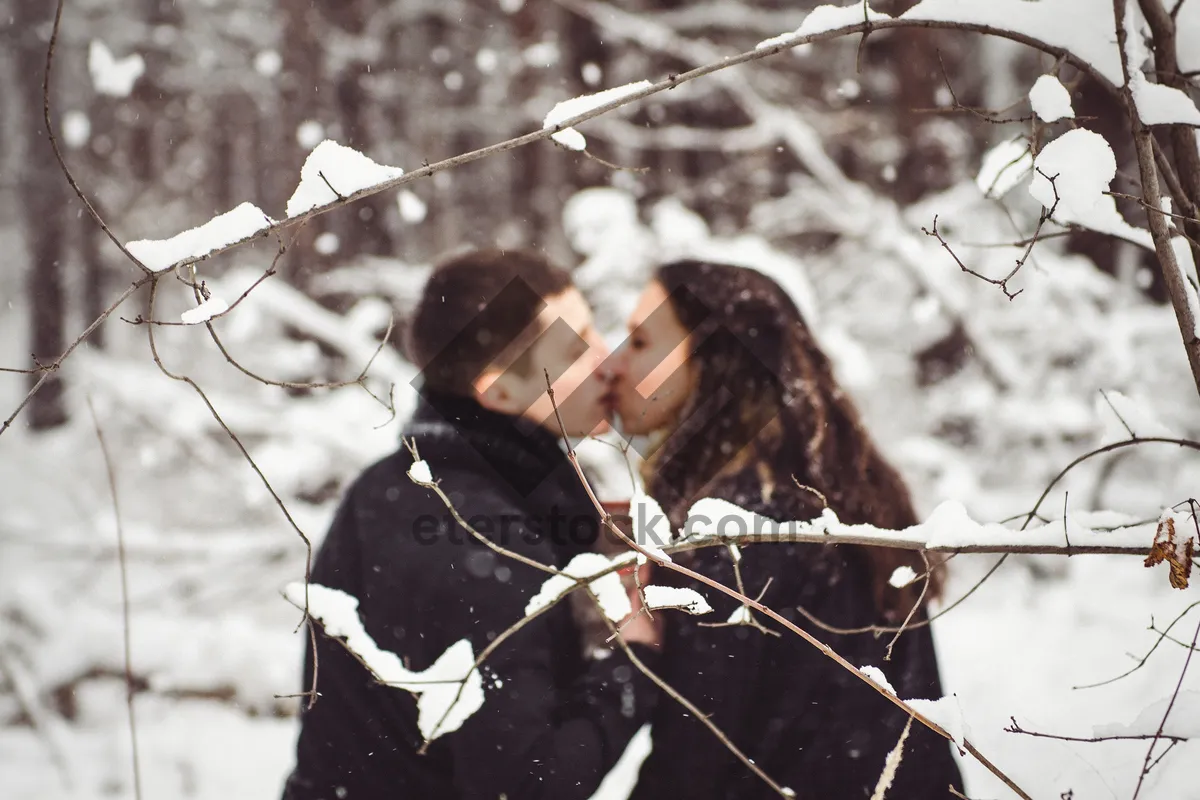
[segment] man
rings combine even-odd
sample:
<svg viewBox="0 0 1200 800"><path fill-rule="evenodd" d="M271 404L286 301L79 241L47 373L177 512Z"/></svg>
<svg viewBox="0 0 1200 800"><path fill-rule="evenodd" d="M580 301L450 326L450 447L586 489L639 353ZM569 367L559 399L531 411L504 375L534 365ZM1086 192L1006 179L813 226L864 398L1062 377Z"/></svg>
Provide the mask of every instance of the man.
<svg viewBox="0 0 1200 800"><path fill-rule="evenodd" d="M477 251L445 261L432 272L410 326L408 348L423 377L422 399L405 432L463 519L502 548L559 568L595 543L599 519L559 444L560 427L545 386L548 372L568 435L582 436L605 427L607 386L595 369L608 353L592 325L590 309L566 273L529 251ZM532 620L491 653L484 665L484 705L457 730L436 738L422 755L415 700L409 692L380 685L338 641L318 636L317 703L302 711L296 768L285 787L284 800L342 800L472 798L588 798L650 713L657 692L621 650L585 655L567 603L560 603ZM406 473L414 459L403 447L369 469L350 487L314 563L312 581L355 596L365 628L381 648L394 652L413 670L424 670L451 645L466 636L477 654L517 621L549 574L492 551L462 528L432 490L413 483ZM660 632L645 615L637 615L624 627L624 639L653 666ZM315 671L311 651L306 657L305 687Z"/></svg>

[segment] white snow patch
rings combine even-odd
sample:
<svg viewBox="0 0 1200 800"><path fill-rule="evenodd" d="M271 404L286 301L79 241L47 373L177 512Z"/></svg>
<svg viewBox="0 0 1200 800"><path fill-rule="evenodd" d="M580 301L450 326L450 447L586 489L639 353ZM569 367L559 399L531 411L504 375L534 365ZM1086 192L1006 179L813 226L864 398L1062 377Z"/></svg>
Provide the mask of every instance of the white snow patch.
<svg viewBox="0 0 1200 800"><path fill-rule="evenodd" d="M896 691L890 683L883 671L875 666L868 665L859 667L860 671L889 693L896 696Z"/></svg>
<svg viewBox="0 0 1200 800"><path fill-rule="evenodd" d="M418 224L425 219L427 212L427 205L412 191L406 189L399 192L397 196L397 207L402 220L410 224Z"/></svg>
<svg viewBox="0 0 1200 800"><path fill-rule="evenodd" d="M101 94L121 98L128 97L138 79L144 74L145 64L141 54L134 53L120 59L115 58L111 50L101 41L97 39L91 41L88 54L88 68L95 90Z"/></svg>
<svg viewBox="0 0 1200 800"><path fill-rule="evenodd" d="M317 236L313 243L314 250L321 255L330 255L336 252L340 247L340 242L339 238L335 233L326 231Z"/></svg>
<svg viewBox="0 0 1200 800"><path fill-rule="evenodd" d="M321 143L325 138L325 128L320 122L313 120L306 120L298 125L296 131L296 141L303 148L311 150Z"/></svg>
<svg viewBox="0 0 1200 800"><path fill-rule="evenodd" d="M256 54L253 62L255 71L260 75L266 77L274 77L279 73L282 67L282 59L279 53L272 49L260 51Z"/></svg>
<svg viewBox="0 0 1200 800"><path fill-rule="evenodd" d="M721 498L703 498L691 507L684 529L687 540L701 540L707 538L736 539L747 534L762 536L809 535L834 543L844 537L865 537L880 542L920 543L926 549L1008 545L1019 546L1034 546L1063 542L1063 527L1060 519L1018 530L996 523L982 523L972 520L961 502L950 500L940 503L923 523L900 530L886 530L867 524L847 524L840 521L836 513L828 508L813 520L780 522L747 510ZM1072 525L1071 542L1072 546L1106 546L1136 548L1148 551L1153 541L1155 526L1151 523L1122 526L1112 530L1097 530L1084 527L1083 516L1072 515ZM1116 517L1111 512L1102 516L1106 522ZM1094 513L1088 520L1097 519Z"/></svg>
<svg viewBox="0 0 1200 800"><path fill-rule="evenodd" d="M316 584L308 584L308 612L320 622L327 635L344 639L347 647L363 661L379 681L418 696L418 727L427 741L456 730L484 704L483 678L474 666L475 658L470 640L463 639L450 646L427 670L417 672L407 669L395 653L381 649L365 630L358 613L359 600L346 593ZM302 608L306 599L304 582L293 582L286 587L285 595L290 602Z"/></svg>
<svg viewBox="0 0 1200 800"><path fill-rule="evenodd" d="M923 699L909 699L903 701L908 705L928 719L938 725L950 735L954 742L961 749L964 741L969 734L961 706L958 701L957 695L952 694L935 700Z"/></svg>
<svg viewBox="0 0 1200 800"><path fill-rule="evenodd" d="M751 612L748 606L743 605L737 607L730 615L727 620L727 624L740 625L750 624L752 620Z"/></svg>
<svg viewBox="0 0 1200 800"><path fill-rule="evenodd" d="M228 310L229 306L225 301L217 297L211 297L195 307L184 311L181 315L181 320L184 324L193 325L203 323Z"/></svg>
<svg viewBox="0 0 1200 800"><path fill-rule="evenodd" d="M528 603L525 610L526 617L552 604L572 589L577 584L572 578L586 579L615 565L632 559L632 553L622 555L612 559L598 553L582 553L575 556L562 571L562 575L554 575L544 582L537 593ZM628 594L615 570L589 582L589 588L597 596L602 610L610 620L621 621L633 611Z"/></svg>
<svg viewBox="0 0 1200 800"><path fill-rule="evenodd" d="M63 114L61 129L63 140L69 149L77 149L87 144L91 133L90 120L85 113L77 110L70 110Z"/></svg>
<svg viewBox="0 0 1200 800"><path fill-rule="evenodd" d="M652 609L668 608L681 610L693 615L700 615L709 613L713 610L704 597L694 590L689 588L654 585L645 586L643 590L646 606Z"/></svg>
<svg viewBox="0 0 1200 800"><path fill-rule="evenodd" d="M197 227L182 232L166 240L141 240L130 242L125 247L148 268L155 271L161 271L183 261L195 260L235 243L249 238L271 226L274 222L260 209L250 203L245 202Z"/></svg>
<svg viewBox="0 0 1200 800"><path fill-rule="evenodd" d="M889 584L893 587L898 589L909 585L917 579L917 574L910 566L900 566L895 569L889 579Z"/></svg>
<svg viewBox="0 0 1200 800"><path fill-rule="evenodd" d="M871 9L868 4L858 2L848 6L823 5L815 8L806 16L799 28L790 33L785 33L760 42L756 45L756 49L764 49L786 43L795 38L814 35L852 26L862 23L866 20L874 21L892 19L889 15Z"/></svg>
<svg viewBox="0 0 1200 800"><path fill-rule="evenodd" d="M1048 209L1055 206L1055 189L1059 197L1053 220L1061 224L1073 223L1100 232L1123 238L1151 249L1153 245L1149 231L1132 226L1119 214L1113 197L1104 194L1116 173L1116 160L1111 148L1102 135L1089 130L1080 128L1068 131L1045 146L1035 159L1036 172L1029 186L1029 193Z"/></svg>
<svg viewBox="0 0 1200 800"><path fill-rule="evenodd" d="M301 170L300 183L287 204L286 212L289 218L298 216L320 206L331 203L360 191L397 178L403 174L403 169L378 164L360 152L327 139L318 144L308 156Z"/></svg>
<svg viewBox="0 0 1200 800"><path fill-rule="evenodd" d="M1069 92L1058 79L1052 75L1046 74L1039 77L1035 82L1029 93L1029 97L1034 113L1045 122L1050 123L1063 119L1074 119L1075 115L1072 106Z"/></svg>
<svg viewBox="0 0 1200 800"><path fill-rule="evenodd" d="M407 472L408 476L415 482L427 484L433 483L433 478L428 463L424 460L416 460L409 468Z"/></svg>
<svg viewBox="0 0 1200 800"><path fill-rule="evenodd" d="M592 94L576 97L558 103L545 115L543 129L553 129L561 125L564 121L585 113L611 102L619 100L651 87L650 81L643 80L637 82L615 87ZM580 151L585 150L587 145L585 137L573 128L566 127L552 135L552 139L570 149Z"/></svg>
<svg viewBox="0 0 1200 800"><path fill-rule="evenodd" d="M1140 120L1145 125L1179 124L1200 125L1200 110L1186 94L1174 88L1150 82L1142 71L1142 66L1150 56L1136 20L1135 6L1131 4L1126 7L1124 23L1126 34L1126 54L1130 76L1129 85Z"/></svg>

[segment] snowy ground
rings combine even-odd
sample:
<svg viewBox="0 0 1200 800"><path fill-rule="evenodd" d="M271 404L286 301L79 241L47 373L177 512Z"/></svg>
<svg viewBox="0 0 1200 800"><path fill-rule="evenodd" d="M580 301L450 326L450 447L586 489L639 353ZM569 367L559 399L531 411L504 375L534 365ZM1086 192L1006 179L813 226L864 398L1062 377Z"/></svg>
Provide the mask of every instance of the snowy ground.
<svg viewBox="0 0 1200 800"><path fill-rule="evenodd" d="M128 553L142 789L146 798L276 798L293 756L295 700L275 698L298 691L303 640L295 610L279 596L283 585L302 576L305 548L189 387L166 379L148 362L141 329L110 324L111 355L81 351L71 363L73 424L37 437L18 426L0 438L0 776L4 800L62 800L133 797L124 699L121 612L111 494L84 395L92 397L114 457ZM1170 310L1141 302L1086 262L1044 249L1027 271L1029 290L1014 302L930 255L923 279L943 293L936 300L872 241L799 264L752 238L718 241L679 208L659 208L649 229L613 201L594 195L575 220L626 227L596 231L580 283L590 287L604 326L615 331L640 278L634 265L670 257L688 242L760 263L793 280L803 308L820 298L819 332L871 427L911 484L925 514L943 499L958 499L980 520L998 520L1027 511L1049 478L1070 459L1113 435L1114 418L1098 400L1097 388L1116 388L1143 402L1182 435L1197 435L1196 408ZM1131 798L1147 744L1063 742L1006 733L1010 715L1027 730L1088 738L1100 724L1129 723L1172 692L1187 653L1179 644L1164 642L1141 670L1104 688L1072 689L1120 675L1154 644L1150 621L1165 625L1200 594L1168 588L1165 566L1146 570L1135 557L1012 558L984 587L935 626L947 690L959 696L974 744L1036 798ZM237 376L197 330L168 329L159 342L168 364L196 376L283 496L301 529L317 540L328 522L340 483L395 445L398 428L384 409L355 387L297 398ZM271 376L305 378L322 360L312 343L289 342L279 335L279 315L321 324L312 329L349 356L329 377L356 375L378 319L378 299L334 320L269 282L220 327L231 350ZM1154 519L1163 506L1195 495L1200 462L1160 448L1129 455L1111 471L1088 467L1066 482L1072 511L1103 506ZM956 374L921 389L914 384L913 355L949 330L943 310L966 307L975 341L1013 380L1002 393L983 375L976 352ZM1200 799L1196 741L1176 747L1151 773L1140 798ZM0 312L0 364L19 363L24 319L20 305ZM956 558L946 595L953 600L969 589L993 557ZM972 760L965 758L969 792L977 800L1012 796ZM367 272L397 284L392 300L411 293L415 275L396 266ZM20 379L0 379L0 410L6 415L20 398ZM376 362L394 373L401 414L409 399L400 362ZM1200 617L1198 609L1171 633L1188 641ZM999 239L1002 229L971 224L978 240ZM1061 516L1063 495L1055 493L1042 513ZM1199 663L1189 673L1184 689L1200 692ZM1193 694L1173 715L1200 714Z"/></svg>

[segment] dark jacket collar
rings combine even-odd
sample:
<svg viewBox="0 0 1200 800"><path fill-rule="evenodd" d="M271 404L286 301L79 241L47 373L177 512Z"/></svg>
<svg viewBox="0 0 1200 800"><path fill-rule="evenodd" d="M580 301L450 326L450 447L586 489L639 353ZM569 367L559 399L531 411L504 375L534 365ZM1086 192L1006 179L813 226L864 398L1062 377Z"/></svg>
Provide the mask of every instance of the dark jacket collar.
<svg viewBox="0 0 1200 800"><path fill-rule="evenodd" d="M527 419L501 413L485 408L472 398L436 392L425 391L403 436L416 440L422 458L430 458L432 465L493 469L497 479L506 482L524 498L530 498L541 487L587 498L568 461L559 439L553 432ZM556 487L542 487L553 476Z"/></svg>

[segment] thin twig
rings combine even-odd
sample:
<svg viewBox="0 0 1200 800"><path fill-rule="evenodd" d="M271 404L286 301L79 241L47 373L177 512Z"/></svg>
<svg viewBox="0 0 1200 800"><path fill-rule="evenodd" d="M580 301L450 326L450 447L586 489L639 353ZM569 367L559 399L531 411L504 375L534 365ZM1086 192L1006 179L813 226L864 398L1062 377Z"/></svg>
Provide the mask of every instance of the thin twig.
<svg viewBox="0 0 1200 800"><path fill-rule="evenodd" d="M173 373L166 367L159 354L155 338L155 326L147 326L149 347L155 364L163 374L170 378L187 384L196 392L207 407L211 415L237 448L258 477L306 548L305 571L305 605L300 625L311 621L308 600L308 592L311 581L313 550L311 539L301 529L284 502L234 431L230 428L201 387L189 376ZM148 315L153 318L160 275L155 275L150 284L150 295L148 305ZM314 705L317 697L317 671L314 667L309 707ZM315 633L310 633L314 663L317 659Z"/></svg>
<svg viewBox="0 0 1200 800"><path fill-rule="evenodd" d="M138 280L132 284L74 340L59 357L50 364L38 367L43 375L28 392L9 417L0 424L0 436L4 433L50 377L75 350L136 291L143 286L155 280L155 276L150 276Z"/></svg>
<svg viewBox="0 0 1200 800"><path fill-rule="evenodd" d="M47 49L43 81L43 120L49 141L61 170L70 186L85 207L88 213L105 234L121 251L126 257L149 277L155 274L132 254L110 229L78 185L71 172L60 149L51 123L50 104L50 88L55 49L60 29L65 0L58 0L50 38Z"/></svg>
<svg viewBox="0 0 1200 800"><path fill-rule="evenodd" d="M614 624L602 611L600 615L633 666L653 682L668 696L684 707L693 718L705 725L728 750L781 797L793 798L795 794L786 790L770 777L751 759L704 713L666 681L645 665L621 635ZM589 588L588 595L599 609L599 600Z"/></svg>
<svg viewBox="0 0 1200 800"><path fill-rule="evenodd" d="M113 506L117 538L117 552L120 578L123 633L124 676L126 691L126 702L132 749L132 763L135 799L141 800L142 796L135 708L135 685L132 668L131 627L126 552L115 470L91 397L87 396L87 403L105 465Z"/></svg>
<svg viewBox="0 0 1200 800"><path fill-rule="evenodd" d="M1157 762L1151 763L1151 759L1157 742L1163 738L1171 738L1164 736L1163 731L1179 694L1197 643L1200 639L1200 622L1198 622L1194 635L1178 680L1152 741L1147 750L1132 800L1137 800L1145 778Z"/></svg>
<svg viewBox="0 0 1200 800"><path fill-rule="evenodd" d="M1167 739L1175 741L1187 741L1187 737L1180 737L1167 735L1143 734L1134 734L1088 737L1076 737L1032 731L1021 727L1016 721L1014 717L1010 716L1010 725L1002 729L1006 732L1030 736L1031 737L1083 743L1093 743L1113 741L1160 739Z"/></svg>

